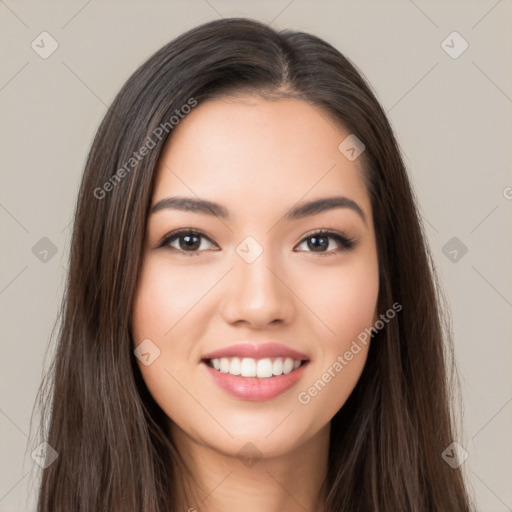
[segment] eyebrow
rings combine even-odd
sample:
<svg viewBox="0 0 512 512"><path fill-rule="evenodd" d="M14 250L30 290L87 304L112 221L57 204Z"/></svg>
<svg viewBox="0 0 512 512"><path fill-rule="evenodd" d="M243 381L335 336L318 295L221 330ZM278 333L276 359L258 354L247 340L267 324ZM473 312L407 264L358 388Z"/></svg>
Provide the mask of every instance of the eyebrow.
<svg viewBox="0 0 512 512"><path fill-rule="evenodd" d="M284 221L294 221L312 215L318 214L336 208L347 208L357 213L366 225L366 217L364 211L356 202L349 198L342 196L334 196L319 199L299 204L291 208L284 216ZM187 211L209 215L225 219L229 219L229 212L225 207L219 204L208 200L202 199L183 197L167 197L157 202L151 209L151 214L166 209L173 209L183 211Z"/></svg>

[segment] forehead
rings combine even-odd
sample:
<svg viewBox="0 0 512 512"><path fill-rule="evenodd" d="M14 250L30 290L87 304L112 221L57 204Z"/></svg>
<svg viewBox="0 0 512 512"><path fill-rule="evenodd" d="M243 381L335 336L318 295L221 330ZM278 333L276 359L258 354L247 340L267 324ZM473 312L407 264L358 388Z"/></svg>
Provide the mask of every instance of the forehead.
<svg viewBox="0 0 512 512"><path fill-rule="evenodd" d="M326 195L340 194L354 199L366 210L370 209L369 199L364 183L360 158L350 162L337 147L350 133L325 110L302 100L286 98L273 101L247 94L206 101L198 105L174 128L159 161L156 178L153 203L169 195L194 195L226 204L230 210L262 213L260 208L264 205L270 209L279 205L289 206L299 201Z"/></svg>

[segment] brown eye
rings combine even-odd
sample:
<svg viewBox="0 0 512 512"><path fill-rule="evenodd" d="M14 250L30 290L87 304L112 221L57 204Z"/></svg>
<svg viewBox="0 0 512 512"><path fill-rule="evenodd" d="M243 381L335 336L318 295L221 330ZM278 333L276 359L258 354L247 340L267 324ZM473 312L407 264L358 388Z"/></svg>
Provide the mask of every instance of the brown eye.
<svg viewBox="0 0 512 512"><path fill-rule="evenodd" d="M192 230L183 230L171 233L164 237L159 247L167 247L171 249L185 253L193 254L198 253L211 248L209 244L215 247L215 244L207 237L203 233Z"/></svg>
<svg viewBox="0 0 512 512"><path fill-rule="evenodd" d="M319 231L308 236L302 240L298 247L301 245L306 244L307 250L306 252L313 252L323 254L333 254L352 249L355 245L355 241L335 232L329 231Z"/></svg>

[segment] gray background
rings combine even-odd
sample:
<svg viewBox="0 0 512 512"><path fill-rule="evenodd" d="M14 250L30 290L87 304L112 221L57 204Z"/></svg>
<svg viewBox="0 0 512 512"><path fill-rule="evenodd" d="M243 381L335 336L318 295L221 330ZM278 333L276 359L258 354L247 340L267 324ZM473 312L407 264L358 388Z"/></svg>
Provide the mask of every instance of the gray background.
<svg viewBox="0 0 512 512"><path fill-rule="evenodd" d="M286 0L280 1L240 2L219 0L123 2L106 1L66 2L0 0L0 28L3 64L0 71L1 149L0 219L2 242L0 280L0 308L2 335L0 418L0 511L34 510L35 496L33 442L30 420L36 392L52 351L45 355L62 294L67 262L71 216L85 158L96 129L119 88L140 63L175 36L199 24L220 17L247 16L270 22L279 28L306 30L326 39L351 59L370 81L397 134L419 201L426 231L452 314L455 346L463 403L464 435L456 439L470 454L464 466L481 512L512 511L512 378L511 374L512 290L512 175L510 171L512 132L512 0L455 2L451 1L404 0L399 2ZM38 36L45 30L58 42L58 49L45 60L31 46L32 41L47 52L51 41ZM470 46L455 59L464 42L448 35L456 30Z"/></svg>

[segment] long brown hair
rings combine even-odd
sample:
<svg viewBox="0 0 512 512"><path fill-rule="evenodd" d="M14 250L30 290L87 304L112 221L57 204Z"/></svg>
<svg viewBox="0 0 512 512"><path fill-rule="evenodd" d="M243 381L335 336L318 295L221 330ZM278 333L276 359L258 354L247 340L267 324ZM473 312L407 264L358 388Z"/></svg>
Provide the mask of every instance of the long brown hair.
<svg viewBox="0 0 512 512"><path fill-rule="evenodd" d="M40 435L60 455L42 473L37 512L86 511L159 512L176 510L177 471L172 471L180 456L166 429L167 419L146 388L133 353L130 326L133 300L141 267L146 221L151 201L155 171L163 146L172 135L171 117L187 105L241 90L268 96L293 96L312 103L364 142L364 176L372 204L380 272L378 311L383 311L396 301L403 307L399 315L374 337L363 372L351 396L332 420L326 510L353 512L470 511L469 499L461 468L452 469L440 455L455 439L456 424L450 402L456 375L449 333L440 292L412 191L398 145L385 114L360 72L337 49L319 38L302 32L278 31L256 20L233 18L210 22L186 32L159 50L128 79L102 120L88 156L76 206L66 289L62 305L55 358L37 397L43 412ZM137 150L148 147L143 158Z"/></svg>

